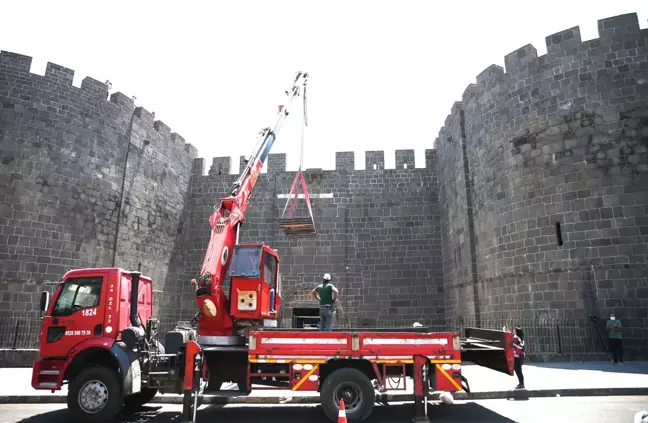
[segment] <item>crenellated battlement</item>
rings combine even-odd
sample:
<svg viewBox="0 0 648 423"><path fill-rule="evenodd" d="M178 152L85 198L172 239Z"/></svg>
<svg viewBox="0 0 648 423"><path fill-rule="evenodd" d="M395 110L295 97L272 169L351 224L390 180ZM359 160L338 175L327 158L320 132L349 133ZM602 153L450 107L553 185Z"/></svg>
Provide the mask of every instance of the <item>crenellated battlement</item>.
<svg viewBox="0 0 648 423"><path fill-rule="evenodd" d="M414 150L395 150L395 161L396 169L411 169L415 168L415 154Z"/></svg>
<svg viewBox="0 0 648 423"><path fill-rule="evenodd" d="M640 71L638 62L634 64L630 57L638 54L636 49L645 46L648 36L648 30L641 30L636 12L598 20L598 38L583 42L579 26L566 29L545 37L547 53L539 56L535 47L529 43L504 56L504 67L493 64L476 76L476 82L468 85L462 95L462 101L454 105L451 113L446 121L446 125L457 107L463 107L470 114L478 109L480 116L473 117L487 124L497 119L511 120L530 113L534 106L538 109L534 114L541 115L552 113L544 105L548 98L563 92L566 86L576 90L578 85L597 77L599 72L623 72L623 66ZM585 100L580 99L577 101L564 103L571 107L582 106ZM439 137L434 145L445 142L444 137Z"/></svg>
<svg viewBox="0 0 648 423"><path fill-rule="evenodd" d="M152 128L154 123L154 117L153 113L149 111L142 107L137 107L134 112L135 116L140 119L141 123L145 125L150 128Z"/></svg>
<svg viewBox="0 0 648 423"><path fill-rule="evenodd" d="M87 77L82 80L81 89L89 92L103 99L107 99L109 94L109 88L107 84L98 81L90 77Z"/></svg>
<svg viewBox="0 0 648 423"><path fill-rule="evenodd" d="M0 51L0 71L10 73L16 73L29 74L31 70L32 57L19 54L11 52L4 51Z"/></svg>
<svg viewBox="0 0 648 423"><path fill-rule="evenodd" d="M365 170L384 170L385 166L384 151L366 151L365 154Z"/></svg>
<svg viewBox="0 0 648 423"><path fill-rule="evenodd" d="M598 20L598 31L600 39L610 41L618 41L619 37L623 37L630 34L637 34L641 31L637 15L636 13L620 15L604 19Z"/></svg>
<svg viewBox="0 0 648 423"><path fill-rule="evenodd" d="M209 170L209 175L219 174L217 175L224 174L231 174L231 168L232 158L228 156L229 157L216 157L212 159L212 164Z"/></svg>
<svg viewBox="0 0 648 423"><path fill-rule="evenodd" d="M155 113L148 110L142 107L137 107L134 111L137 126L143 132L139 137L157 146L164 151L169 152L169 150L174 151L176 154L185 155L187 160L193 160L197 155L197 150L193 145L185 143L185 139L177 133L172 132L170 127L162 121L155 119Z"/></svg>
<svg viewBox="0 0 648 423"><path fill-rule="evenodd" d="M74 70L65 67L54 63L48 62L46 66L45 75L43 76L31 73L32 57L11 52L4 51L0 51L0 72L4 72L8 74L16 74L30 77L31 78L42 78L49 82L55 83L59 85L84 91L95 97L99 97L105 100L108 98L109 86L90 77L83 78L80 89L73 86Z"/></svg>
<svg viewBox="0 0 648 423"><path fill-rule="evenodd" d="M500 66L493 64L480 73L476 78L477 84L484 86L490 86L499 83L505 75L504 69Z"/></svg>
<svg viewBox="0 0 648 423"><path fill-rule="evenodd" d="M155 130L161 135L170 140L171 131L170 127L160 120L156 120L153 125Z"/></svg>
<svg viewBox="0 0 648 423"><path fill-rule="evenodd" d="M184 137L172 132L170 127L160 120L155 120L155 114L142 107L136 107L132 98L120 92L110 93L110 88L107 84L90 77L83 78L80 87L75 87L73 83L75 71L52 62L48 62L43 76L31 72L32 57L11 52L0 51L0 73L30 78L70 89L75 90L85 98L105 100L108 105L115 105L125 113L133 114L138 126L143 132L142 137L151 143L156 144L161 148L172 149L190 161L197 156L197 150L193 145L185 143Z"/></svg>
<svg viewBox="0 0 648 423"><path fill-rule="evenodd" d="M537 50L532 44L528 44L510 53L504 57L505 67L505 78L502 80L505 82L507 76L509 80L517 76L521 76L526 73L537 67L537 62L538 58L537 54ZM492 64L490 68L492 68Z"/></svg>
<svg viewBox="0 0 648 423"><path fill-rule="evenodd" d="M73 85L74 74L75 72L71 69L49 62L48 61L46 68L45 74L45 78L50 79L54 81L60 85ZM31 57L30 60L31 63Z"/></svg>
<svg viewBox="0 0 648 423"><path fill-rule="evenodd" d="M552 54L557 55L562 54L563 56L574 52L582 42L579 26L568 29L549 36L545 37L545 41L548 54Z"/></svg>
<svg viewBox="0 0 648 423"><path fill-rule="evenodd" d="M365 169L355 170L356 155L354 151L335 152L335 169L329 170L342 173L364 171L371 172L397 170L434 169L436 166L436 151L432 149L425 149L425 163L416 167L415 158L415 150L398 150L394 151L395 169L389 169L385 168L385 151L365 151L364 156ZM193 163L193 175L219 175L238 174L245 165L245 156L239 156L239 170L233 168L234 158L229 156L212 158L211 165L207 166L204 158L194 158ZM279 173L287 171L286 162L287 155L283 153L268 154L267 167L267 173ZM316 169L307 169L311 172ZM328 170L317 169L325 172Z"/></svg>
<svg viewBox="0 0 648 423"><path fill-rule="evenodd" d="M133 99L120 92L116 92L110 95L110 102L121 106L134 113L135 107Z"/></svg>

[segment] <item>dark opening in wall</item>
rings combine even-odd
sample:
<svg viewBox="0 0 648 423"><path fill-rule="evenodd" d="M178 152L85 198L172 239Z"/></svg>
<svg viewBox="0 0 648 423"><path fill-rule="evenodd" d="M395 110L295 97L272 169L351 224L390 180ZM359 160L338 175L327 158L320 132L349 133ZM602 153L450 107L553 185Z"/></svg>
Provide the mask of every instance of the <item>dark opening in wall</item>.
<svg viewBox="0 0 648 423"><path fill-rule="evenodd" d="M293 328L300 328L298 329L318 327L319 322L319 308L293 308Z"/></svg>
<svg viewBox="0 0 648 423"><path fill-rule="evenodd" d="M560 222L556 222L555 227L556 225L556 237L558 246L562 246L563 244L563 242L561 228Z"/></svg>

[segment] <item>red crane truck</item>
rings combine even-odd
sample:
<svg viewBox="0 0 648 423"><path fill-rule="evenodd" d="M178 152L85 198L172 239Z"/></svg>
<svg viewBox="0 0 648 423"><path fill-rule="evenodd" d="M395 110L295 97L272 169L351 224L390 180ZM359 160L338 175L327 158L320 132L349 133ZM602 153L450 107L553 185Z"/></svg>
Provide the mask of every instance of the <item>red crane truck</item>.
<svg viewBox="0 0 648 423"><path fill-rule="evenodd" d="M258 389L272 389L319 392L323 411L331 421L336 421L340 402L344 401L348 422L363 422L370 414L376 400L376 391L385 392L387 378L413 378L416 421L428 421L426 404L429 390L453 392L470 389L461 372L462 363L468 361L513 375L512 337L508 332L467 327L463 338L452 332L431 332L423 327L398 330L354 329L319 332L273 327L281 307L280 257L277 251L264 244L238 244L238 236L253 189L280 125L288 114L288 107L281 106L275 128L262 130L257 144L244 169L226 197L221 199L210 218L211 237L200 274L193 281L199 310L191 323L179 322L173 330L163 334L158 332L159 320L153 317L153 281L139 272L115 268L78 269L67 272L51 297L47 291L41 294L41 310L45 312L40 335L39 359L33 364L32 385L35 389L56 391L68 383L67 405L76 420L84 422L109 422L120 412L152 401L158 393L183 394L182 421L195 422L199 395L244 396ZM308 74L298 72L287 94L290 102L305 95ZM289 232L291 226L304 230L304 219L283 222ZM237 390L222 389L222 385L229 382L237 385Z"/></svg>

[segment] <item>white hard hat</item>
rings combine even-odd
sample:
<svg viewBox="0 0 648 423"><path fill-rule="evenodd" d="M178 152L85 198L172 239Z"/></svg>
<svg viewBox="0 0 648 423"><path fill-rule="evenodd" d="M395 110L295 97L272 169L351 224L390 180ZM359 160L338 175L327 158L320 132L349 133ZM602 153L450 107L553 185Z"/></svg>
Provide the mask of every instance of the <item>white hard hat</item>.
<svg viewBox="0 0 648 423"><path fill-rule="evenodd" d="M331 280L331 276L330 273L326 273L323 275L323 279L326 280Z"/></svg>

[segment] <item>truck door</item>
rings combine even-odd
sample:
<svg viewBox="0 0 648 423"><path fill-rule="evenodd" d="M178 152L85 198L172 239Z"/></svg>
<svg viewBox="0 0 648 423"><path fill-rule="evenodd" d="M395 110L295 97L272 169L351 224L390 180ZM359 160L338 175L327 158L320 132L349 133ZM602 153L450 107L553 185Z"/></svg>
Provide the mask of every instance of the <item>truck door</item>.
<svg viewBox="0 0 648 423"><path fill-rule="evenodd" d="M67 278L62 284L51 308L51 316L44 316L40 342L42 355L50 357L65 357L75 345L87 339L103 335L103 310L105 306L102 299L102 289L109 275L102 272L93 272L92 274L76 275Z"/></svg>

